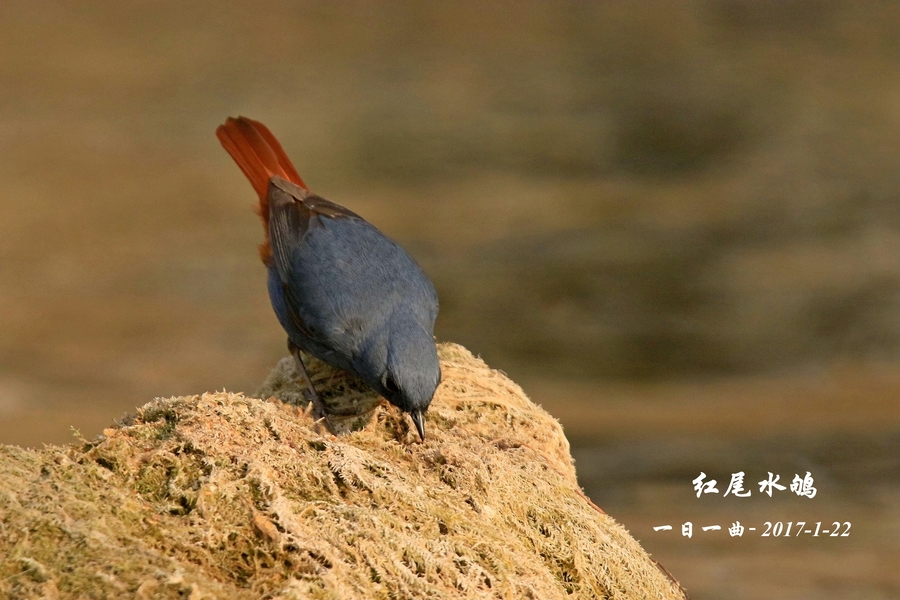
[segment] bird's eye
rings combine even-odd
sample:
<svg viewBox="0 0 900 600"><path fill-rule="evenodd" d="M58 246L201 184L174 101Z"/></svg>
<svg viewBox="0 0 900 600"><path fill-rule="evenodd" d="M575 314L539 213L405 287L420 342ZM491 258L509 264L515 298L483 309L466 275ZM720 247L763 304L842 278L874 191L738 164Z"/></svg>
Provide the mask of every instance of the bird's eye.
<svg viewBox="0 0 900 600"><path fill-rule="evenodd" d="M386 375L383 380L383 385L385 389L388 393L393 394L398 393L399 389L394 379L390 375Z"/></svg>

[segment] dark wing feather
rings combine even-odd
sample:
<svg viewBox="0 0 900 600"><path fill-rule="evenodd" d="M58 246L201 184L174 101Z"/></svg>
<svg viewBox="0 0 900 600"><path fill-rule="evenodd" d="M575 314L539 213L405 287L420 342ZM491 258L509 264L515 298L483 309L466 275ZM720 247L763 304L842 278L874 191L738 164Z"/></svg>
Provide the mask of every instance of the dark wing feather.
<svg viewBox="0 0 900 600"><path fill-rule="evenodd" d="M288 314L292 322L303 334L316 341L324 342L316 332L306 324L297 309L303 305L303 298L298 297L293 287L289 283L289 277L296 267L292 263L295 248L304 243L304 238L309 230L319 219L352 218L361 219L358 215L339 205L317 196L302 188L278 177L273 177L269 183L270 229L271 243L276 269L280 277Z"/></svg>

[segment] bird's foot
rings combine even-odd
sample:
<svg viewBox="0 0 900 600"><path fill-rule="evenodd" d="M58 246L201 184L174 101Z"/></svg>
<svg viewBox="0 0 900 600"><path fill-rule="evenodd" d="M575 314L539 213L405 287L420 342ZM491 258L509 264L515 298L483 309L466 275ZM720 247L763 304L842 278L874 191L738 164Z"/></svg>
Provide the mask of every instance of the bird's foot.
<svg viewBox="0 0 900 600"><path fill-rule="evenodd" d="M323 425L328 432L334 432L328 417L324 404L318 395L305 367L299 348L289 343L289 348L293 357L294 357L297 371L301 374L303 380L306 385L305 395L310 401L305 412L315 421L317 425Z"/></svg>

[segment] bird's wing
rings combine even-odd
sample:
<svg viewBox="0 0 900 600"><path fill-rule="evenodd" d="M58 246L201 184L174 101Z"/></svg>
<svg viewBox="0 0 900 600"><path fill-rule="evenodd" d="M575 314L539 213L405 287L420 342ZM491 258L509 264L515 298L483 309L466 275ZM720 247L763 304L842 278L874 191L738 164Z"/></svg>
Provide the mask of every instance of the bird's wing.
<svg viewBox="0 0 900 600"><path fill-rule="evenodd" d="M304 239L310 228L315 226L320 219L351 219L363 221L361 217L348 209L315 195L300 187L278 177L273 177L269 184L270 228L271 244L275 266L281 280L283 292L289 317L298 329L313 340L323 342L322 335L318 328L310 327L300 310L306 304L290 281L298 266L294 264L296 249L305 243Z"/></svg>

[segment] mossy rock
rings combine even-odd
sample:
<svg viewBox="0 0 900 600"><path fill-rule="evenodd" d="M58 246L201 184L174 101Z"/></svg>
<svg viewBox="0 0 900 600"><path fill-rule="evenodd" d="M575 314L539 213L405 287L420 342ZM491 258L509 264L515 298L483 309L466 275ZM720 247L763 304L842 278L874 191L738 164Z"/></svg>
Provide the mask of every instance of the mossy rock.
<svg viewBox="0 0 900 600"><path fill-rule="evenodd" d="M364 429L336 437L319 428L302 408L274 398L260 400L226 392L155 400L93 442L33 450L0 446L0 598L269 598L374 599L429 598L683 598L683 593L621 526L591 503L579 489L568 445L558 422L529 400L518 386L458 345L440 345L443 380L427 416L428 438L419 442L408 418L386 404L377 406ZM313 368L319 386L344 377L319 362Z"/></svg>

